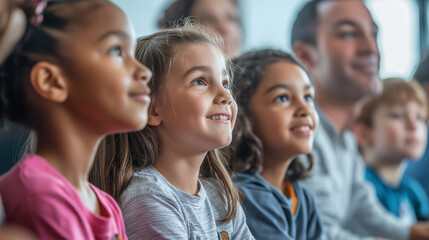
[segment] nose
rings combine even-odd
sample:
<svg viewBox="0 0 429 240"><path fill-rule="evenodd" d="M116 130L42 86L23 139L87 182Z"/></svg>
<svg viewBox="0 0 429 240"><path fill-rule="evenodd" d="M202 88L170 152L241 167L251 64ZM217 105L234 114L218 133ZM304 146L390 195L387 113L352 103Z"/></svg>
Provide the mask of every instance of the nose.
<svg viewBox="0 0 429 240"><path fill-rule="evenodd" d="M219 92L215 98L214 100L215 104L230 105L232 103L233 99L233 98L229 90L224 88L223 86L222 86Z"/></svg>
<svg viewBox="0 0 429 240"><path fill-rule="evenodd" d="M412 131L416 130L417 128L417 121L419 121L415 118L408 116L407 119L406 123L407 125L407 129L411 130Z"/></svg>
<svg viewBox="0 0 429 240"><path fill-rule="evenodd" d="M297 100L297 104L298 104L297 108L295 112L295 116L298 117L306 117L310 115L311 107L309 103L303 99L299 99L301 100Z"/></svg>
<svg viewBox="0 0 429 240"><path fill-rule="evenodd" d="M369 55L372 54L379 56L379 51L377 41L372 32L368 32L368 33L363 34L360 45L360 50L364 53Z"/></svg>
<svg viewBox="0 0 429 240"><path fill-rule="evenodd" d="M136 60L136 62L137 66L134 74L134 78L137 80L143 80L146 84L149 83L150 80L152 76L152 74L151 70L144 65L140 63Z"/></svg>

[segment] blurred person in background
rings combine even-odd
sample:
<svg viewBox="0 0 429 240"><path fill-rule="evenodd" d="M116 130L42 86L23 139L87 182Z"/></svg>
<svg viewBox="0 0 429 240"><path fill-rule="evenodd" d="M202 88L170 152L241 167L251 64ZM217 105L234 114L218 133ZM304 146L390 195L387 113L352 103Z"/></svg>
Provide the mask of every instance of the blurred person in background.
<svg viewBox="0 0 429 240"><path fill-rule="evenodd" d="M218 33L223 38L223 44L222 48L227 57L232 59L233 58L238 57L241 51L242 39L242 26L240 20L239 9L237 0L176 0L165 10L164 15L159 22L159 28L167 28L172 27L178 24L180 25L180 19L190 17L210 29Z"/></svg>

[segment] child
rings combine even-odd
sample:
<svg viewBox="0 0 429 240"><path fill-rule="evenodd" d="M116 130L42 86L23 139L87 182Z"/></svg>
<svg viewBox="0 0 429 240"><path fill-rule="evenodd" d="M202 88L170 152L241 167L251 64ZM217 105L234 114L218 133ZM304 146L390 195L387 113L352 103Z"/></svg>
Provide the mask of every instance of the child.
<svg viewBox="0 0 429 240"><path fill-rule="evenodd" d="M0 191L6 212L7 222L21 226L31 231L41 239L127 239L120 210L115 201L105 193L88 183L87 179L99 141L107 134L140 129L146 124L148 107L150 100L147 82L150 77L150 71L138 63L134 57L134 33L125 15L112 3L102 0L66 0L62 1L50 1L43 15L43 22L38 25L28 24L23 38L3 65L0 83L1 96L0 107L1 119L5 117L34 129L38 139L36 154L24 156L20 163L0 178Z"/></svg>
<svg viewBox="0 0 429 240"><path fill-rule="evenodd" d="M131 239L253 239L246 225L244 214L238 203L238 192L230 178L217 149L227 146L230 142L237 111L236 103L230 93L231 81L226 60L217 44L201 28L188 23L182 28L163 30L147 37L139 39L136 57L153 71L153 80L150 84L152 101L149 110L148 127L139 132L109 137L101 148L97 160L98 171L108 173L102 178L95 181L118 199L123 212L127 233Z"/></svg>
<svg viewBox="0 0 429 240"><path fill-rule="evenodd" d="M307 165L303 164L297 155L310 153L318 122L318 115L314 106L314 89L303 67L289 54L279 51L267 49L249 52L234 60L238 69L235 73L236 96L240 111L231 146L234 152L230 154L230 163L232 170L239 172L235 176L236 183L244 195L244 208L249 228L256 239L293 239L304 240L325 238L312 195L296 182L306 176L312 165L311 156Z"/></svg>
<svg viewBox="0 0 429 240"><path fill-rule="evenodd" d="M384 88L381 94L370 99L366 102L356 122L354 129L358 139L363 158L367 164L366 179L374 185L379 200L387 210L402 220L411 224L419 220L428 220L429 208L429 203L424 191L416 180L403 177L403 167L406 159L418 159L423 153L427 139L427 105L424 90L414 81L408 82L404 80L392 78L383 81Z"/></svg>

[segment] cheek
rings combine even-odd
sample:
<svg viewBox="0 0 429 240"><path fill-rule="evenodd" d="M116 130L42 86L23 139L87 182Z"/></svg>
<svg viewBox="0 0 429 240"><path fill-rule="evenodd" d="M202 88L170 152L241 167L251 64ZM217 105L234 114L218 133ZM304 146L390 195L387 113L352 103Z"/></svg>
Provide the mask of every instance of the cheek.
<svg viewBox="0 0 429 240"><path fill-rule="evenodd" d="M393 122L385 121L387 122L381 123L377 123L374 128L374 132L373 136L375 136L375 144L379 146L383 146L392 147L393 145L397 145L398 143L401 139L403 135L403 131L402 130L403 126L400 124Z"/></svg>

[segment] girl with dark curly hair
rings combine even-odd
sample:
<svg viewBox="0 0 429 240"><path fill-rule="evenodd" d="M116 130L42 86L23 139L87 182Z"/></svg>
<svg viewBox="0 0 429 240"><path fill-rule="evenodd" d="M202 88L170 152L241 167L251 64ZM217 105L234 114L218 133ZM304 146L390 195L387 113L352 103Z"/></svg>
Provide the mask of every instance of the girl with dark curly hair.
<svg viewBox="0 0 429 240"><path fill-rule="evenodd" d="M301 154L309 154L312 148L313 141L318 123L318 117L314 104L314 89L303 67L294 57L287 53L268 49L245 53L234 61L237 66L235 72L236 98L240 109L230 151L230 166L233 171L237 172L235 176L236 183L244 195L244 207L249 228L256 239L326 239L311 194L296 182L306 177L313 164L311 156L297 157Z"/></svg>

